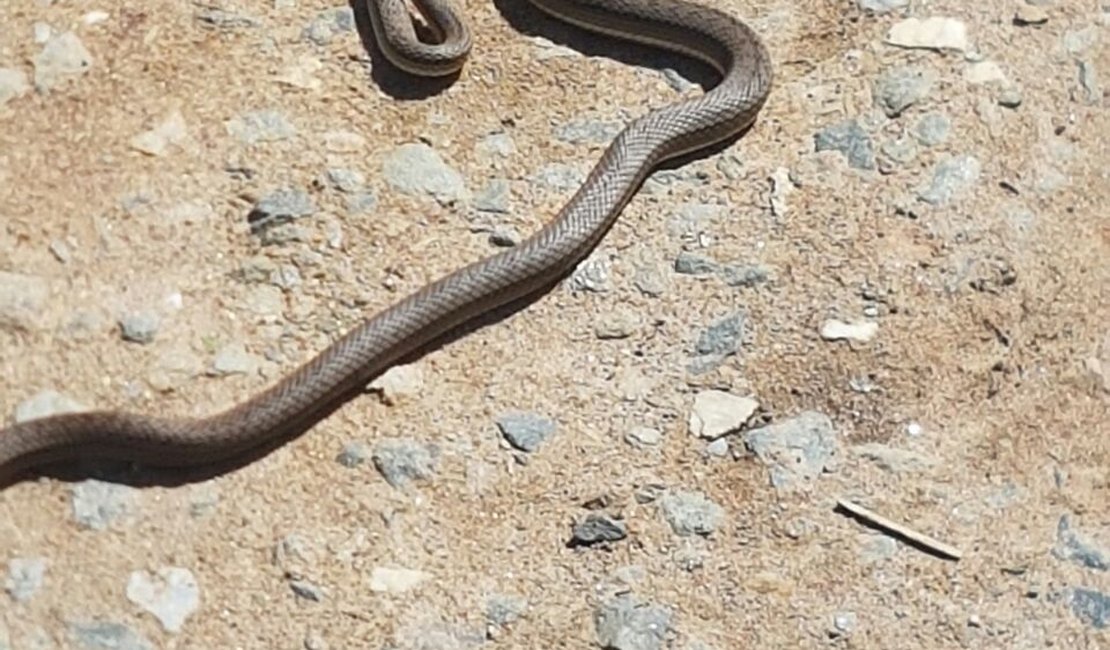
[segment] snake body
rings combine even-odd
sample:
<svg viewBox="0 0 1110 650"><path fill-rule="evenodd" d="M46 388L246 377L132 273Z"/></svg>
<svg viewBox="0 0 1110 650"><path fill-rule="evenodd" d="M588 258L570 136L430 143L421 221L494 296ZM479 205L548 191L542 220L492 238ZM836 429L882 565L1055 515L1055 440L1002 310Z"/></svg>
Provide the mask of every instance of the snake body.
<svg viewBox="0 0 1110 650"><path fill-rule="evenodd" d="M366 387L368 382L400 360L481 315L552 286L590 253L652 170L663 161L701 149L743 132L753 123L771 88L772 74L769 56L762 42L748 26L724 12L680 0L528 0L540 10L588 30L669 49L704 61L720 74L719 83L704 94L650 112L633 121L617 135L579 189L548 225L515 247L463 267L427 285L366 320L271 387L222 412L200 418L179 418L106 410L65 413L17 423L0 430L0 484L7 483L42 465L85 458L128 460L149 466L192 467L223 462L298 436ZM444 0L418 0L417 4L444 40L438 45L416 43L409 14L396 11L405 0L371 0L371 21L383 53L398 67L417 74L444 74L457 69L470 46L469 32Z"/></svg>

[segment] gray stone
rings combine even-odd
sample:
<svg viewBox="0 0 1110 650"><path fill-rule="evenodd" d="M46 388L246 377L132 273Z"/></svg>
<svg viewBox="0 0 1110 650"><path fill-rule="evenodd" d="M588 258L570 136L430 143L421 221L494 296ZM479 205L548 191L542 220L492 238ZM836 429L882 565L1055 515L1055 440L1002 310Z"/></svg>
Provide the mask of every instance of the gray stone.
<svg viewBox="0 0 1110 650"><path fill-rule="evenodd" d="M531 412L511 411L501 415L497 418L496 423L506 440L515 448L530 453L536 451L545 440L556 432L556 424L552 420Z"/></svg>
<svg viewBox="0 0 1110 650"><path fill-rule="evenodd" d="M0 68L0 107L3 107L7 102L20 97L27 93L30 89L30 85L26 73L19 69L13 68Z"/></svg>
<svg viewBox="0 0 1110 650"><path fill-rule="evenodd" d="M183 567L165 567L158 570L157 574L152 574L145 571L133 571L128 581L126 593L128 599L155 617L166 631L173 633L179 632L190 615L194 614L200 603L200 589L192 572Z"/></svg>
<svg viewBox="0 0 1110 650"><path fill-rule="evenodd" d="M440 201L449 202L467 198L468 194L463 178L460 173L448 165L438 153L428 145L420 143L409 143L396 148L385 157L382 170L385 180L396 190L405 194L430 196Z"/></svg>
<svg viewBox="0 0 1110 650"><path fill-rule="evenodd" d="M86 406L70 397L56 391L46 389L19 403L15 410L14 417L16 422L23 422L59 414L80 412L88 410Z"/></svg>
<svg viewBox="0 0 1110 650"><path fill-rule="evenodd" d="M887 116L893 118L897 117L908 108L924 99L932 89L936 76L932 70L915 66L901 66L884 72L875 82L873 92L877 103Z"/></svg>
<svg viewBox="0 0 1110 650"><path fill-rule="evenodd" d="M124 340L141 344L151 343L155 338L161 323L159 316L148 309L126 314L120 319L119 324L121 335Z"/></svg>
<svg viewBox="0 0 1110 650"><path fill-rule="evenodd" d="M536 172L533 176L533 181L558 191L568 191L577 189L587 176L579 169L563 163L553 163L545 166Z"/></svg>
<svg viewBox="0 0 1110 650"><path fill-rule="evenodd" d="M861 9L876 14L882 14L905 8L909 5L909 0L858 0L858 4Z"/></svg>
<svg viewBox="0 0 1110 650"><path fill-rule="evenodd" d="M50 294L50 286L46 278L36 276L0 271L0 329L30 331L43 328L45 324L45 307Z"/></svg>
<svg viewBox="0 0 1110 650"><path fill-rule="evenodd" d="M631 595L624 594L600 604L595 617L595 628L599 645L606 650L660 650L670 630L673 613L670 608L640 602Z"/></svg>
<svg viewBox="0 0 1110 650"><path fill-rule="evenodd" d="M106 530L110 524L120 521L129 514L134 506L138 491L131 487L90 479L78 483L73 486L72 506L75 520L82 526L95 530Z"/></svg>
<svg viewBox="0 0 1110 650"><path fill-rule="evenodd" d="M555 136L559 139L569 143L576 144L590 143L595 144L609 144L624 127L621 122L609 120L576 120L560 126L555 129Z"/></svg>
<svg viewBox="0 0 1110 650"><path fill-rule="evenodd" d="M248 215L248 220L252 234L258 235L279 225L288 223L296 219L307 217L316 213L317 207L311 196L302 190L294 188L280 188L271 192L259 200Z"/></svg>
<svg viewBox="0 0 1110 650"><path fill-rule="evenodd" d="M1057 540L1052 552L1055 557L1062 560L1070 561L1090 569L1101 571L1110 570L1110 551L1098 547L1095 543L1073 528L1069 517L1066 513L1059 520L1057 530Z"/></svg>
<svg viewBox="0 0 1110 650"><path fill-rule="evenodd" d="M935 167L930 182L918 190L918 196L921 200L933 205L944 205L959 197L980 179L981 165L976 157L969 155L960 155L953 157L948 157L940 161Z"/></svg>
<svg viewBox="0 0 1110 650"><path fill-rule="evenodd" d="M365 176L359 172L344 168L329 168L326 173L327 180L330 185L342 192L349 193L354 193L363 188L366 182Z"/></svg>
<svg viewBox="0 0 1110 650"><path fill-rule="evenodd" d="M826 127L814 136L815 152L828 151L836 151L845 156L850 167L867 170L875 169L875 157L874 150L870 137L857 120L848 119Z"/></svg>
<svg viewBox="0 0 1110 650"><path fill-rule="evenodd" d="M296 129L281 112L274 110L260 110L243 114L228 121L225 126L228 134L248 145L285 140L291 138L297 134Z"/></svg>
<svg viewBox="0 0 1110 650"><path fill-rule="evenodd" d="M510 182L505 179L498 178L491 180L487 186L475 197L474 204L475 208L483 212L500 213L508 213L510 206Z"/></svg>
<svg viewBox="0 0 1110 650"><path fill-rule="evenodd" d="M520 618L528 608L528 599L514 595L494 594L487 599L486 606L486 620L491 624L502 627L512 624Z"/></svg>
<svg viewBox="0 0 1110 650"><path fill-rule="evenodd" d="M738 311L719 320L704 331L699 337L695 345L695 352L700 355L722 355L735 354L742 340L744 334L747 315L742 311Z"/></svg>
<svg viewBox="0 0 1110 650"><path fill-rule="evenodd" d="M118 623L97 621L89 622L70 623L68 626L70 634L77 643L86 650L154 650L154 645L139 633L124 625Z"/></svg>
<svg viewBox="0 0 1110 650"><path fill-rule="evenodd" d="M1081 620L1097 629L1105 629L1110 626L1110 595L1090 589L1077 588L1071 591L1070 603L1073 613Z"/></svg>
<svg viewBox="0 0 1110 650"><path fill-rule="evenodd" d="M938 113L929 113L920 118L914 128L914 137L923 145L928 147L935 146L944 142L948 137L951 130L951 120L945 115Z"/></svg>
<svg viewBox="0 0 1110 650"><path fill-rule="evenodd" d="M337 457L337 461L342 465L349 468L355 467L365 462L370 455L369 450L364 443L354 442L347 442Z"/></svg>
<svg viewBox="0 0 1110 650"><path fill-rule="evenodd" d="M213 7L203 7L196 13L196 18L201 24L224 30L230 30L252 28L261 26L261 21L254 17Z"/></svg>
<svg viewBox="0 0 1110 650"><path fill-rule="evenodd" d="M5 582L5 589L12 598L19 602L24 602L30 599L41 587L43 583L47 566L45 558L39 557L17 557L11 559L8 564L8 576Z"/></svg>
<svg viewBox="0 0 1110 650"><path fill-rule="evenodd" d="M413 481L430 479L435 473L439 459L439 450L436 445L422 443L407 439L385 439L376 444L372 456L375 467L392 487L399 488Z"/></svg>
<svg viewBox="0 0 1110 650"><path fill-rule="evenodd" d="M628 531L627 525L624 521L614 518L602 513L590 513L573 527L572 545L590 545L605 542L615 542L627 537Z"/></svg>
<svg viewBox="0 0 1110 650"><path fill-rule="evenodd" d="M806 411L793 418L747 432L744 436L747 445L763 463L769 466L772 487L781 488L816 479L820 474L833 468L837 454L838 441L832 422L826 415L812 411Z"/></svg>
<svg viewBox="0 0 1110 650"><path fill-rule="evenodd" d="M661 513L676 535L683 537L694 535L708 536L714 532L724 518L724 510L700 491L667 491L658 502Z"/></svg>
<svg viewBox="0 0 1110 650"><path fill-rule="evenodd" d="M34 57L34 85L39 92L46 92L57 87L65 81L85 74L93 64L92 56L75 33L65 32L49 39L39 54Z"/></svg>

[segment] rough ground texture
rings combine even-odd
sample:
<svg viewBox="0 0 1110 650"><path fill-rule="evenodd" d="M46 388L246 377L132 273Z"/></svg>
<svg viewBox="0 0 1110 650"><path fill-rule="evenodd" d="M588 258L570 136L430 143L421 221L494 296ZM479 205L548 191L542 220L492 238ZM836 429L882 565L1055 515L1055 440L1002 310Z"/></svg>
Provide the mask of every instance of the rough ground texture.
<svg viewBox="0 0 1110 650"><path fill-rule="evenodd" d="M584 267L532 305L422 357L289 444L248 466L198 483L141 486L142 468L106 468L21 482L0 492L0 648L739 648L743 647L968 648L1110 648L1110 179L1110 6L1098 0L860 1L716 0L766 36L778 71L774 92L754 129L731 147L654 176ZM697 89L703 71L678 59L567 30L516 1L464 3L477 37L471 62L454 84L414 84L388 67L372 47L363 7L307 0L220 2L10 0L0 4L0 407L6 421L82 406L192 415L212 413L264 388L366 316L451 269L495 251L550 219L626 120ZM846 498L961 551L957 562L873 528L835 508Z"/></svg>

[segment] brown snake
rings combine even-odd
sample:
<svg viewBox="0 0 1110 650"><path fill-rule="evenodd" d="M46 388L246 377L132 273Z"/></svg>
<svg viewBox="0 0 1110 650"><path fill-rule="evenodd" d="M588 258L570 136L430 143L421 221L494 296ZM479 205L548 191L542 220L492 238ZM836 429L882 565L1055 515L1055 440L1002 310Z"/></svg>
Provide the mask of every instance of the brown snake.
<svg viewBox="0 0 1110 650"><path fill-rule="evenodd" d="M770 92L773 71L763 43L749 27L726 13L681 0L528 0L542 11L585 29L676 51L710 64L720 75L720 83L703 95L663 107L633 121L617 135L580 188L550 223L518 246L469 265L427 285L359 325L281 381L244 402L209 417L192 419L142 415L118 411L91 411L61 414L19 423L0 430L0 486L48 463L93 458L136 461L149 466L190 467L219 463L275 445L299 435L365 388L369 381L395 363L481 315L552 286L590 253L652 170L662 161L705 148L741 133L752 124ZM370 0L372 24L381 50L397 67L419 74L444 74L458 69L470 45L469 31L442 0L417 0L416 4L445 42L440 48L417 42L403 0Z"/></svg>

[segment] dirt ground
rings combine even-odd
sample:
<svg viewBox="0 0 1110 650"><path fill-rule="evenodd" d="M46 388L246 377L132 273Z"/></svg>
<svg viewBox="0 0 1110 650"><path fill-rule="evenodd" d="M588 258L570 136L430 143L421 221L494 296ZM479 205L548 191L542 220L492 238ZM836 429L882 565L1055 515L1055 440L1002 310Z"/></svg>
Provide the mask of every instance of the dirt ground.
<svg viewBox="0 0 1110 650"><path fill-rule="evenodd" d="M1110 648L1110 101L1110 6L1095 0L917 2L887 14L862 11L855 2L715 1L763 34L775 60L775 88L754 129L733 145L662 175L632 201L590 262L606 270L606 291L579 290L568 280L532 304L416 360L399 389L356 398L296 440L243 468L195 484L138 487L42 477L0 491L0 648L350 648L593 647ZM476 39L467 69L443 89L411 86L372 50L361 3L352 30L327 17L349 8L316 0L220 3L9 0L0 5L0 67L24 71L31 87L0 104L0 273L20 302L0 306L0 411L6 424L36 395L53 390L87 407L192 415L211 414L263 389L370 314L461 264L495 252L489 227L531 233L553 215L574 189L536 180L553 163L588 172L606 141L560 139L560 128L577 120L623 122L679 96L664 68L699 71L673 58L565 29L520 2L464 2ZM769 464L745 447L746 431L813 411L828 415L836 434L835 463L789 489L771 484ZM384 163L399 146L427 143L463 178L470 196L450 202L403 192L385 181ZM395 439L435 446L434 470L397 488L372 462L337 463L345 448ZM714 447L687 430L696 395L711 388L757 400L758 413ZM896 22L933 15L962 20L972 45L964 52L901 48L884 42ZM249 230L251 207L279 188L299 188L316 204L286 237L266 241ZM653 493L699 491L724 513L709 534L680 536L668 524ZM894 118L875 105L877 79L904 65L935 75L929 91ZM843 497L959 549L958 562L891 537L834 508ZM47 39L76 34L92 64L36 92L34 73ZM837 151L815 152L815 135L850 118L861 126L878 164L860 169ZM950 200L929 204L917 195L949 157L974 156L979 169ZM539 448L526 454L508 445L497 422L512 410L533 413L556 424ZM706 329L740 311L745 327L739 344L708 368L698 367L696 347ZM718 275L676 272L681 253L767 269L767 280L734 286ZM569 547L574 524L593 511L625 523L628 536L601 544ZM924 115L947 117L948 137L891 164ZM599 634L599 613L622 594L638 603L622 640ZM293 129L251 143L237 128L259 110L276 112ZM326 177L335 167L361 173L371 207L360 211ZM878 324L870 340L830 340L821 333L828 320ZM496 178L509 184L507 212L483 211L476 198ZM980 83L969 73L981 59L996 62L1008 80ZM663 612L660 647L638 617ZM661 435L645 444L628 437L646 426ZM382 569L405 570L384 587Z"/></svg>

